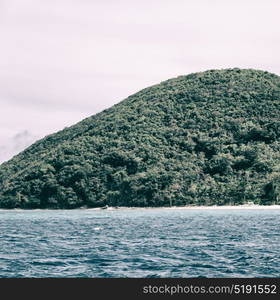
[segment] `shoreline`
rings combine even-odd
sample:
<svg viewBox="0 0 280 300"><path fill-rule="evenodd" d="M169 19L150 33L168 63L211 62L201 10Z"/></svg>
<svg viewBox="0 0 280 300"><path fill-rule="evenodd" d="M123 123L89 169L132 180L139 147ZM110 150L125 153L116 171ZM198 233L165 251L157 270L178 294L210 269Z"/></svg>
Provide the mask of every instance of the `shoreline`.
<svg viewBox="0 0 280 300"><path fill-rule="evenodd" d="M56 209L52 208L23 209L21 208L5 209L0 208L0 212L3 211L21 211L19 212L28 211L78 211L76 210L85 211L107 211L130 210L154 210L158 209L171 210L280 210L280 205L268 205L246 204L241 205L223 205L219 206L215 205L211 206L182 206L160 207L123 207L125 206L117 207L106 207L108 208L101 207L93 208L83 207L71 209L67 209L59 208Z"/></svg>
<svg viewBox="0 0 280 300"><path fill-rule="evenodd" d="M107 209L97 208L83 208L86 210L92 210L90 209L99 210L120 210L125 209L129 210L134 209L141 209L145 210L146 209L156 209L177 210L222 210L227 209L225 210L236 209L240 209L238 210L247 209L257 210L270 209L280 209L280 205L255 205L248 204L250 205L243 204L245 205L229 205L215 206L217 205L209 206L181 206L161 207L117 207L119 208L113 207L108 207Z"/></svg>

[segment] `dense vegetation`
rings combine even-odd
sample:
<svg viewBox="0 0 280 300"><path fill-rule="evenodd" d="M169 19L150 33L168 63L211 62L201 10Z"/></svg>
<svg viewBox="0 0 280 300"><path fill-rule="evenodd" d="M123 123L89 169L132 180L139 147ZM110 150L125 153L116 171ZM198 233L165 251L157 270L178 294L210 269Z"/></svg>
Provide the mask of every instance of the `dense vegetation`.
<svg viewBox="0 0 280 300"><path fill-rule="evenodd" d="M73 126L40 140L0 167L0 208L63 208L111 206L148 206L234 204L240 204L249 201L264 204L279 203L280 189L280 77L271 73L253 70L229 69L225 70L212 70L171 79L141 91L118 104Z"/></svg>

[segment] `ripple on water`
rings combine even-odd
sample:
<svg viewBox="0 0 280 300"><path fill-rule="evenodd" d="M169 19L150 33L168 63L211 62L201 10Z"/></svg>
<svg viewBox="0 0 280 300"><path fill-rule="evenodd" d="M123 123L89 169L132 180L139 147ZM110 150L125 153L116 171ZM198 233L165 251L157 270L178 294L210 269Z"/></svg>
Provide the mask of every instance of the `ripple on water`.
<svg viewBox="0 0 280 300"><path fill-rule="evenodd" d="M280 239L279 227L280 223L280 211L267 210L263 211L245 210L240 211L236 210L203 210L197 211L156 209L136 210L120 210L113 211L84 210L62 211L0 211L0 228L1 232L0 241L0 277L278 277L280 272L280 259L279 255Z"/></svg>

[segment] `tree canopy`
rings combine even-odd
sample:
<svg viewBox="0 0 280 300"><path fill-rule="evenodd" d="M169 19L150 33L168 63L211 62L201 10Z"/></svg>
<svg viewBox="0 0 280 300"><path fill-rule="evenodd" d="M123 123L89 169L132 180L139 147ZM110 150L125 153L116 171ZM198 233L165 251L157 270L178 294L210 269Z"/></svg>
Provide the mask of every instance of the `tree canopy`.
<svg viewBox="0 0 280 300"><path fill-rule="evenodd" d="M75 125L41 139L0 167L0 208L64 208L112 206L158 206L181 205L209 205L240 204L249 201L260 204L278 203L280 192L280 77L274 74L258 70L236 69L214 70L174 78L140 91L114 106L82 121Z"/></svg>

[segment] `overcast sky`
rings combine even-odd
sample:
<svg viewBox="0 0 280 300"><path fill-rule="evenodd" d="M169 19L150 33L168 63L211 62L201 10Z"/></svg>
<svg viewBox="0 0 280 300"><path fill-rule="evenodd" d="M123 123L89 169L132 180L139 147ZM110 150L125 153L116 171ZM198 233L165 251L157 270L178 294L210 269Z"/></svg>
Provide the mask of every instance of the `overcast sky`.
<svg viewBox="0 0 280 300"><path fill-rule="evenodd" d="M280 75L280 20L279 16L280 0L112 0L0 0L0 101L1 105L0 128L0 162L10 157L37 139L73 124L112 105L141 89L172 77L189 73L211 69L234 67L263 69Z"/></svg>

